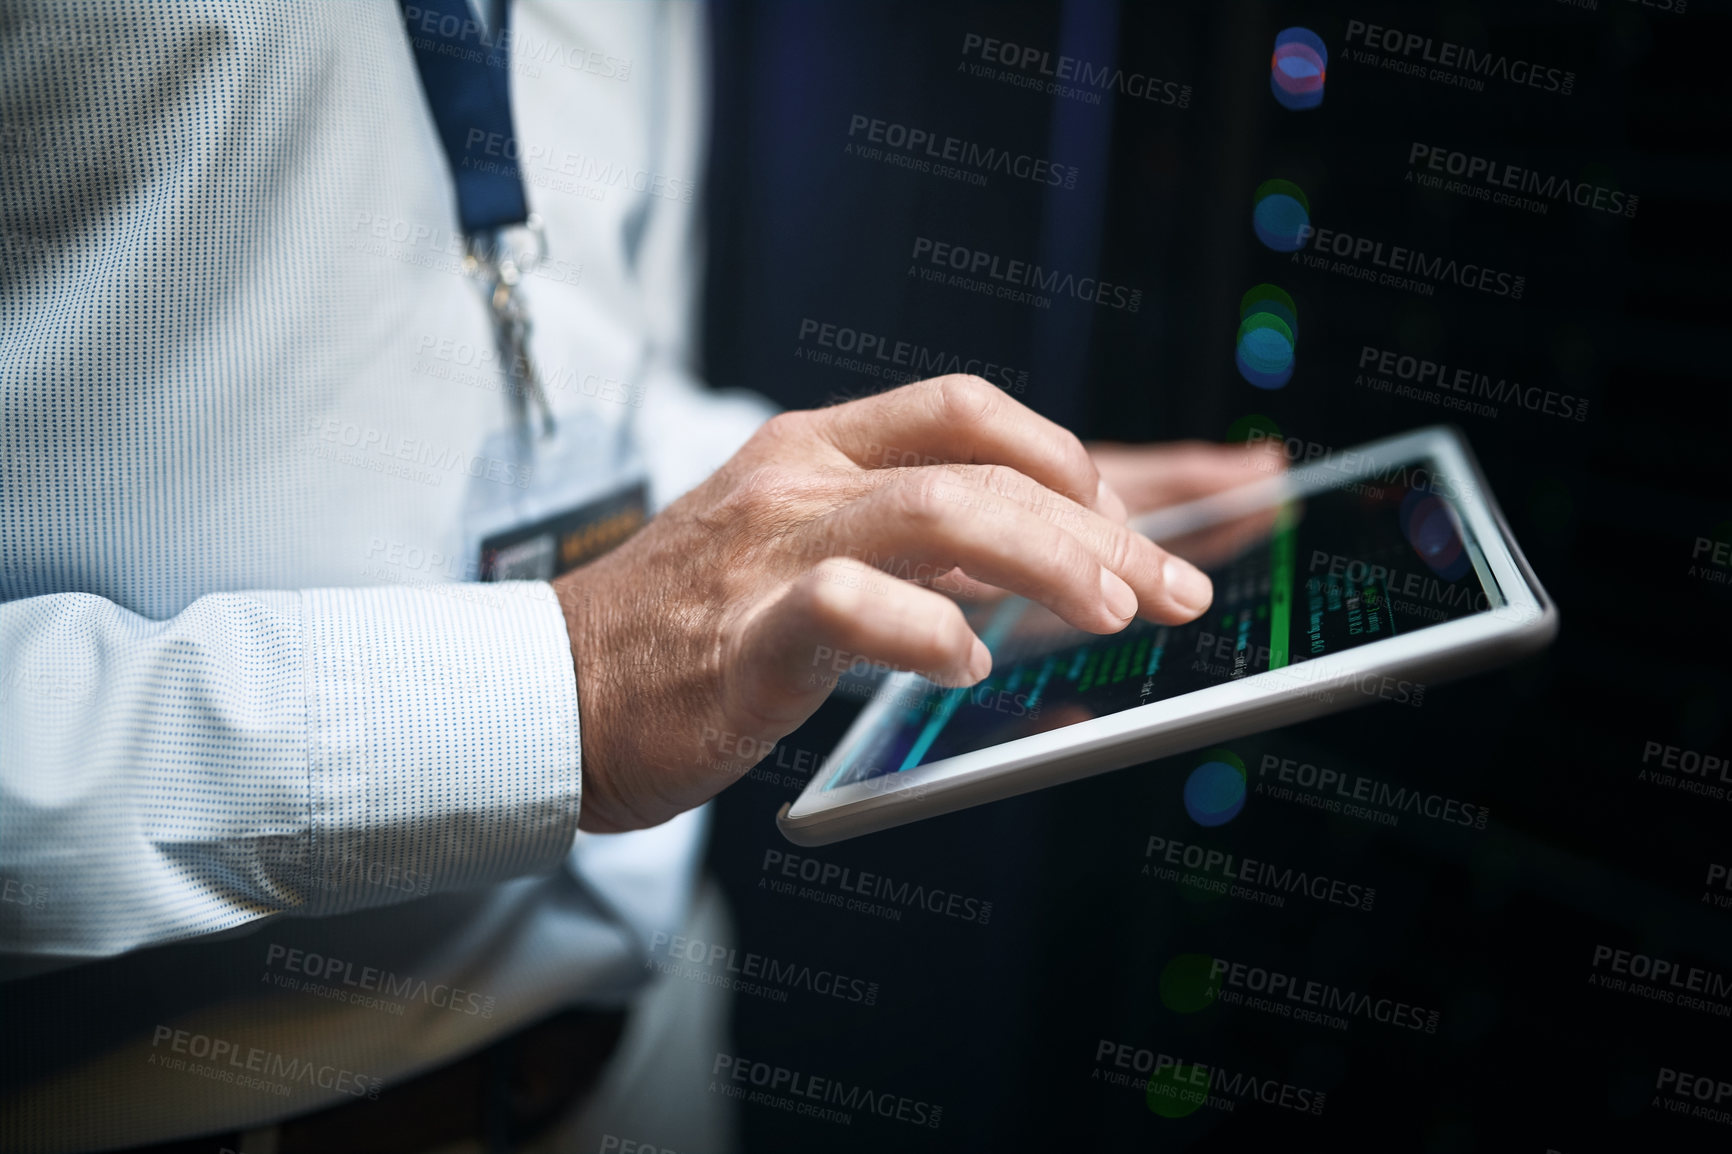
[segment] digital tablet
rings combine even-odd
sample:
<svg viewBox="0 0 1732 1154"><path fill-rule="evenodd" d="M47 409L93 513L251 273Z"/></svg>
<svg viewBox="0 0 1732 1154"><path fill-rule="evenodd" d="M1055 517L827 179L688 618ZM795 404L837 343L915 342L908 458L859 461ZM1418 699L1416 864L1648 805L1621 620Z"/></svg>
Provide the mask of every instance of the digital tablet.
<svg viewBox="0 0 1732 1154"><path fill-rule="evenodd" d="M777 814L782 834L798 845L824 844L1378 701L1418 704L1434 681L1503 663L1544 646L1557 632L1557 611L1524 559L1458 431L1438 426L1324 457L1241 487L1142 517L1133 526L1211 574L1215 602L1201 618L1179 627L1136 621L1116 635L1093 635L1071 628L1039 605L1015 596L970 608L970 617L995 659L989 677L971 688L942 688L913 673L891 673L796 801Z"/></svg>

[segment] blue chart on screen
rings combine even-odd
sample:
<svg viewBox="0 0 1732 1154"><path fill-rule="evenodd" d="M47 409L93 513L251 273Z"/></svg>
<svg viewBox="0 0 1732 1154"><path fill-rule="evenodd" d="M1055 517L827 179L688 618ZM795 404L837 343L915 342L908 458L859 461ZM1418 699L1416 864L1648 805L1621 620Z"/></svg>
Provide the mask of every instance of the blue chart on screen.
<svg viewBox="0 0 1732 1154"><path fill-rule="evenodd" d="M1254 195L1253 229L1260 242L1274 251L1288 253L1302 249L1311 233L1308 201L1303 191L1296 185L1286 180L1274 179L1261 184Z"/></svg>
<svg viewBox="0 0 1732 1154"><path fill-rule="evenodd" d="M1233 819L1243 809L1246 798L1245 772L1242 767L1223 760L1210 760L1202 763L1192 770L1185 783L1183 797L1187 813L1197 824L1208 827L1219 826Z"/></svg>
<svg viewBox="0 0 1732 1154"><path fill-rule="evenodd" d="M1309 110L1319 106L1323 99L1328 55L1326 47L1316 34L1302 27L1290 27L1277 34L1271 62L1271 90L1278 103L1291 110Z"/></svg>

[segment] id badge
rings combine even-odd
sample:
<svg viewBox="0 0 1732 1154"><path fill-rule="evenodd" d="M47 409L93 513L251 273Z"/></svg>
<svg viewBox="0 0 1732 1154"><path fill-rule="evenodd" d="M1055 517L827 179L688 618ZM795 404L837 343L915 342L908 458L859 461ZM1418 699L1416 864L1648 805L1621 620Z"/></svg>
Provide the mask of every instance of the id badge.
<svg viewBox="0 0 1732 1154"><path fill-rule="evenodd" d="M518 426L495 433L486 440L481 454L486 467L472 470L465 502L465 548L474 580L549 580L603 555L637 531L648 519L648 483L642 459L607 423L565 420L551 434L531 435Z"/></svg>
<svg viewBox="0 0 1732 1154"><path fill-rule="evenodd" d="M641 481L525 526L496 533L480 542L479 581L549 580L601 556L635 532L646 521L647 485Z"/></svg>

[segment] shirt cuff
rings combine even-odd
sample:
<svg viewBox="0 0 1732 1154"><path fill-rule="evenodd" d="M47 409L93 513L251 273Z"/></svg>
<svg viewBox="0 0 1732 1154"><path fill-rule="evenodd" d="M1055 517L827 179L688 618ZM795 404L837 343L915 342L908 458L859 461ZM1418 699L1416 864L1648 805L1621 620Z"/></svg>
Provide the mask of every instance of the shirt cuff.
<svg viewBox="0 0 1732 1154"><path fill-rule="evenodd" d="M493 584L310 590L302 593L312 839L305 914L328 915L395 902L424 893L477 887L556 868L573 843L581 800L580 732L574 668L565 620L550 584L524 581Z"/></svg>

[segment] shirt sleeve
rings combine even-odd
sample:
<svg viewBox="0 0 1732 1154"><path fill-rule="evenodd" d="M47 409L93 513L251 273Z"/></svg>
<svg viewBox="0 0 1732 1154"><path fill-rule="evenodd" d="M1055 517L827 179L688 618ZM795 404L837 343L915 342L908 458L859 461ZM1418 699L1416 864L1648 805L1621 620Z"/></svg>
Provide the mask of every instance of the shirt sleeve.
<svg viewBox="0 0 1732 1154"><path fill-rule="evenodd" d="M69 592L0 604L0 953L77 961L228 931L276 916L343 913L555 869L572 844L580 807L580 735L574 670L564 619L550 586L541 582L207 594L168 620L147 619L100 597Z"/></svg>

